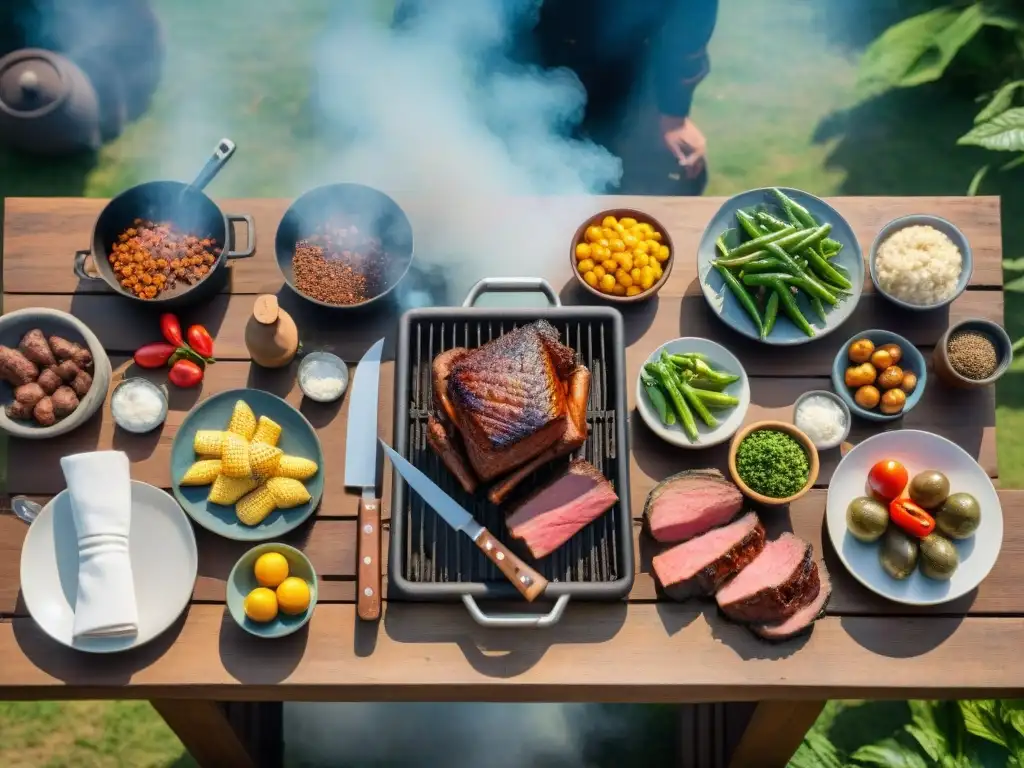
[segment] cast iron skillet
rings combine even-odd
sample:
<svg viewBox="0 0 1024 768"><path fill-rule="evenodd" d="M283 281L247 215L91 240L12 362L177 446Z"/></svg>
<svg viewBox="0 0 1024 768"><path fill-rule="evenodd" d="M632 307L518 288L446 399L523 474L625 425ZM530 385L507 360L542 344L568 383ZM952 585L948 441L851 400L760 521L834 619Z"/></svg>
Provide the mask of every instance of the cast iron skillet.
<svg viewBox="0 0 1024 768"><path fill-rule="evenodd" d="M159 307L163 312L211 298L221 290L227 277L226 260L249 257L255 252L255 227L252 217L246 214L226 214L201 190L215 177L235 151L235 143L223 138L196 178L190 184L168 180L147 182L129 188L110 201L101 212L94 226L91 249L75 252L74 271L79 280L90 281L102 280L116 292L134 301ZM136 218L171 223L179 230L197 237L213 239L219 248L216 261L205 278L194 285L182 284L151 299L143 299L122 288L114 274L108 260L111 247L123 231L131 226ZM235 252L233 225L235 221L244 223L247 231L247 249ZM86 259L91 256L98 276L86 272Z"/></svg>
<svg viewBox="0 0 1024 768"><path fill-rule="evenodd" d="M317 187L308 191L295 200L285 213L276 232L275 245L277 262L289 287L299 295L311 302L333 309L349 309L367 306L390 294L408 272L413 260L413 236L410 222L403 210L391 197L371 187L354 183L339 183ZM312 235L318 227L329 222L356 226L361 232L379 239L388 258L385 271L386 287L381 293L359 304L343 305L326 303L301 292L295 285L292 264L296 243Z"/></svg>

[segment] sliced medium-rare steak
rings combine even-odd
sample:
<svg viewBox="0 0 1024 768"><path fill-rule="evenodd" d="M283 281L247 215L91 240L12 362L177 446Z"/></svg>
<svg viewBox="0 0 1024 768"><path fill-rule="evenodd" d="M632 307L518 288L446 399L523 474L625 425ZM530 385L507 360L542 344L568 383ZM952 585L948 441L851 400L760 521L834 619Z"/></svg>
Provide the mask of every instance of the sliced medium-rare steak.
<svg viewBox="0 0 1024 768"><path fill-rule="evenodd" d="M533 557L542 558L557 549L588 524L597 518L618 501L614 488L598 469L587 461L578 459L571 462L567 470L548 485L538 491L512 512L506 520L508 529L513 538L523 540Z"/></svg>
<svg viewBox="0 0 1024 768"><path fill-rule="evenodd" d="M803 606L788 618L780 622L771 624L755 624L749 625L750 629L761 638L772 641L781 641L794 637L810 630L814 622L823 615L831 595L830 577L822 562L817 564L820 586L818 593L808 604Z"/></svg>
<svg viewBox="0 0 1024 768"><path fill-rule="evenodd" d="M792 616L802 607L810 603L818 595L820 583L811 545L792 534L786 533L777 539L767 542L762 552L732 580L719 589L715 597L719 607L728 617L740 622L755 623L767 623L780 622Z"/></svg>
<svg viewBox="0 0 1024 768"><path fill-rule="evenodd" d="M647 527L654 539L665 543L682 542L729 522L740 512L744 500L739 489L716 470L686 470L668 478L653 488L645 503L644 516Z"/></svg>
<svg viewBox="0 0 1024 768"><path fill-rule="evenodd" d="M695 596L712 594L730 578L737 574L761 553L765 544L765 531L756 514L751 511L737 520L723 527L715 529L674 547L654 557L651 568L658 583L670 598L680 600Z"/></svg>

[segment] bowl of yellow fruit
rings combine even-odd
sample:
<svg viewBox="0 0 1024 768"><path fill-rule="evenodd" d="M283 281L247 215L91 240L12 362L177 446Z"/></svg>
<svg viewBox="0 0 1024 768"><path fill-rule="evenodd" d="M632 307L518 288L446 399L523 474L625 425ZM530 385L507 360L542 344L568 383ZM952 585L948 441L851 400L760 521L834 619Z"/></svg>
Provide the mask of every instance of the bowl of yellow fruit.
<svg viewBox="0 0 1024 768"><path fill-rule="evenodd" d="M316 431L302 414L281 398L261 390L245 389L222 392L199 403L187 416L175 435L171 452L172 489L180 505L194 521L216 534L235 540L265 541L277 538L302 524L315 511L323 492L323 453Z"/></svg>
<svg viewBox="0 0 1024 768"><path fill-rule="evenodd" d="M241 628L254 635L267 638L283 637L296 631L307 623L315 608L317 600L317 579L315 571L307 557L298 549L282 543L265 543L252 548L239 559L231 570L227 584L227 604L229 612Z"/></svg>
<svg viewBox="0 0 1024 768"><path fill-rule="evenodd" d="M668 278L674 261L674 251L671 236L666 228L649 215L634 209L618 208L599 212L582 223L571 240L569 257L573 273L582 287L594 295L611 302L632 303L646 300L657 294Z"/></svg>

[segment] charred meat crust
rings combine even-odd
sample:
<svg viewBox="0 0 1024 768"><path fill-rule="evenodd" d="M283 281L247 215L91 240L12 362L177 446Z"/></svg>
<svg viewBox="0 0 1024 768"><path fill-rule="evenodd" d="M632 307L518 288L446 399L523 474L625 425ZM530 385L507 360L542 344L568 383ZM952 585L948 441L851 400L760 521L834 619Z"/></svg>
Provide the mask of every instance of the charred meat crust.
<svg viewBox="0 0 1024 768"><path fill-rule="evenodd" d="M459 436L455 434L450 434L441 421L432 414L428 418L426 435L428 444L441 459L445 465L466 492L471 494L475 492L479 483L466 461Z"/></svg>
<svg viewBox="0 0 1024 768"><path fill-rule="evenodd" d="M766 587L748 597L723 606L719 604L721 610L728 618L740 623L772 623L781 621L789 617L816 597L820 588L819 574L817 565L813 558L813 550L809 544L805 544L804 556L797 567L784 583Z"/></svg>
<svg viewBox="0 0 1024 768"><path fill-rule="evenodd" d="M655 572L656 584L669 599L680 601L695 597L711 597L718 588L752 562L765 547L766 533L759 519L754 527L739 541L734 544L731 548L699 571L694 577L674 584L662 585Z"/></svg>
<svg viewBox="0 0 1024 768"><path fill-rule="evenodd" d="M764 642L775 644L780 643L809 634L817 620L825 616L827 607L831 597L832 591L831 584L826 572L824 580L827 583L820 588L827 590L827 595L814 616L808 621L793 631L785 635L779 635L761 634L771 626L763 623L747 624L748 628L756 637ZM824 563L818 563L819 574L824 568ZM817 599L818 595L811 599Z"/></svg>

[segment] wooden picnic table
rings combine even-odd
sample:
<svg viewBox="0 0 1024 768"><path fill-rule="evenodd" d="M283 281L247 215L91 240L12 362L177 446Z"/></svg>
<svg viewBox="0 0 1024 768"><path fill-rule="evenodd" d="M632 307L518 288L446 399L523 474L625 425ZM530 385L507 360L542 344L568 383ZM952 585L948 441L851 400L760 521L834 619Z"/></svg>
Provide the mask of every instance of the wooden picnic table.
<svg viewBox="0 0 1024 768"><path fill-rule="evenodd" d="M283 289L273 252L274 235L288 200L220 200L223 210L252 213L257 225L257 254L232 264L230 288L207 305L183 313L183 322L204 322L216 336L218 364L210 367L201 392L174 391L169 416L161 431L144 437L117 433L108 408L61 440L9 442L6 492L46 499L63 489L60 456L79 451L114 448L128 452L135 479L168 488L171 439L196 400L227 389L250 386L276 392L301 409L318 429L327 465L324 498L314 519L284 539L306 551L320 576L319 604L307 630L276 642L250 637L237 628L225 611L225 578L247 544L218 538L197 527L199 570L191 607L170 631L146 647L115 656L88 656L56 645L35 626L19 597L19 558L26 527L6 510L0 523L0 699L149 698L203 765L251 764L243 731L253 718L222 702L317 700L760 702L733 756L734 765L783 765L828 698L1020 696L1024 683L1019 651L1024 621L1024 536L1011 521L1024 512L1024 491L1000 490L1007 525L1000 559L980 588L961 599L930 609L907 608L873 595L850 577L822 533L826 492L839 452L825 453L816 488L788 510L766 518L771 533L790 528L822 554L834 581L832 601L810 636L778 645L764 644L704 604L660 601L650 574L651 543L637 531L638 573L628 600L615 604L571 603L560 623L548 630L487 630L475 624L462 605L386 602L379 625L358 622L354 602L356 496L342 486L348 398L337 407L303 403L292 368L272 372L250 365L242 334L256 294ZM707 336L724 342L740 357L750 376L752 402L746 421L791 418L792 403L806 389L828 388L832 359L844 340L861 329L890 328L906 336L928 355L951 320L977 316L1003 321L1000 216L998 198L836 198L830 201L850 221L866 254L880 226L898 215L928 211L959 225L973 245L975 268L969 288L946 312L902 313L873 292L869 280L858 308L838 333L786 351L752 343L731 332L707 309L696 276L696 246L721 199L651 198L590 199L588 211L623 205L647 210L667 226L676 242L674 271L657 299L625 310L630 410L632 512L636 519L653 484L684 467L725 466L726 447L701 452L676 450L651 434L634 412L632 383L644 358L664 341L682 335ZM87 246L104 199L7 199L3 235L3 308L48 307L71 312L93 329L110 354L117 382L135 348L158 337L155 317L96 284L80 284L71 271L72 253ZM901 423L855 423L850 440L855 443L882 429L918 428L946 436L968 450L994 479L998 476L993 389L954 394L932 378L919 405ZM337 315L330 323L296 298L290 301L306 348L329 346L352 365L378 337L388 336L385 357L393 356L396 310ZM562 245L546 259L542 273L570 303L581 303ZM387 440L392 432L393 364L386 360L381 375L380 431ZM498 271L483 257L459 271L470 282ZM390 467L383 476L384 518L390 509ZM580 219L577 212L563 222L566 240ZM401 200L417 228L416 201Z"/></svg>

